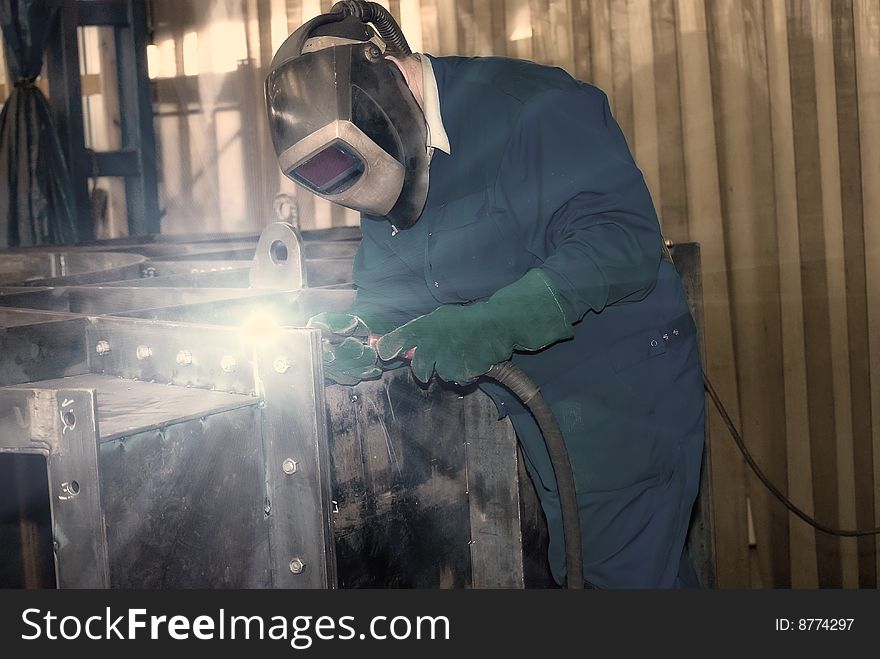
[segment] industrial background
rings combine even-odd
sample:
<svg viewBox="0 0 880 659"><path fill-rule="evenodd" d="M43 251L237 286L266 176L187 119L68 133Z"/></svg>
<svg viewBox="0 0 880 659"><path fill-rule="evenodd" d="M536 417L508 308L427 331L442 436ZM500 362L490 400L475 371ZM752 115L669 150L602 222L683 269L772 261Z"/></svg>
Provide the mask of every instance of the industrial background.
<svg viewBox="0 0 880 659"><path fill-rule="evenodd" d="M880 524L880 222L880 3L875 0L394 0L382 2L396 17L414 50L437 55L501 55L556 65L604 89L649 184L666 237L676 243L697 242L701 245L705 367L761 466L795 503L828 525L849 528ZM278 172L265 124L261 84L275 48L304 21L330 8L331 0L153 0L149 3L148 58L156 143L160 216L146 227L163 233L258 232L272 220L272 200L280 190L296 197L303 230L356 225L357 216L297 190ZM842 539L820 534L787 512L751 474L713 409L710 413L716 585L723 588L879 587L880 557L874 538ZM123 143L116 48L111 27L78 27L84 140L92 151L118 150ZM119 177L95 176L88 182L93 238L116 238L130 233L125 184ZM3 98L12 85L4 78Z"/></svg>

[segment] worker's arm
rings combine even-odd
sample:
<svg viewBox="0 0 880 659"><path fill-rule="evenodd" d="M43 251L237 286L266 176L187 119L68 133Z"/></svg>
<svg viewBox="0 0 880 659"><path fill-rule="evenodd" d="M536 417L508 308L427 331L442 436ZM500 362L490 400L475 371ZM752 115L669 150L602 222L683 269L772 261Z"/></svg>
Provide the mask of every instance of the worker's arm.
<svg viewBox="0 0 880 659"><path fill-rule="evenodd" d="M606 98L599 90L586 86L580 91L549 91L526 103L508 144L495 185L490 192L493 218L503 231L515 233L530 252L542 259L539 266L483 301L467 305L446 305L385 335L377 344L380 358L396 357L415 347L412 368L418 378L426 382L435 371L440 378L466 384L487 371L494 364L508 359L514 350L536 350L572 336L572 326L590 310L599 312L607 305L645 296L656 282L662 246L657 219L643 177L633 161L621 131L610 114Z"/></svg>
<svg viewBox="0 0 880 659"><path fill-rule="evenodd" d="M605 94L587 84L577 91L552 90L526 102L511 138L492 193L493 215L501 227L517 232L528 249L543 259L539 269L548 276L557 290L570 323L578 322L589 310L598 312L608 305L645 296L655 284L663 247L654 206L642 175L633 160L621 130L611 114Z"/></svg>

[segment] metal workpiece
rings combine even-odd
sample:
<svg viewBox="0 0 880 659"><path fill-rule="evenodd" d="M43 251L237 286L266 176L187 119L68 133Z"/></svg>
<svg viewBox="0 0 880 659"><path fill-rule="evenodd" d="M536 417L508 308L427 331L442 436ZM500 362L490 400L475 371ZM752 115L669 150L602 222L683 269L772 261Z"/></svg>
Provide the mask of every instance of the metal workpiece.
<svg viewBox="0 0 880 659"><path fill-rule="evenodd" d="M39 286L75 285L104 281L107 276L116 279L126 279L140 272L141 265L146 259L143 255L135 254L77 250L61 251L56 247L51 251L45 251L45 248L22 248L4 253L0 265L0 285Z"/></svg>
<svg viewBox="0 0 880 659"><path fill-rule="evenodd" d="M525 553L523 549L520 489L532 485L528 479L521 482L518 474L519 460L516 435L508 418L498 420L497 408L488 396L478 391L460 399L460 405L464 407L462 436L465 440L467 490L470 521L471 588L523 588L525 584Z"/></svg>
<svg viewBox="0 0 880 659"><path fill-rule="evenodd" d="M98 421L94 391L58 389L56 393L56 413L60 419L59 450L50 453L48 464L50 495L59 498L59 504L53 507L54 516L53 525L58 586L62 588L109 588L109 558L100 487L100 476L97 455Z"/></svg>
<svg viewBox="0 0 880 659"><path fill-rule="evenodd" d="M145 272L154 274L145 274L139 278L103 282L99 285L105 287L182 288L208 289L215 288L248 288L250 266L248 261L245 266L208 271L198 271L194 261L182 262L187 271L182 273L159 275L155 269L147 269Z"/></svg>
<svg viewBox="0 0 880 659"><path fill-rule="evenodd" d="M52 510L52 535L58 588L106 588L110 586L108 554L101 495L97 453L98 439L96 402L94 390L8 387L0 390L0 458L11 453L34 453L46 457L46 473Z"/></svg>
<svg viewBox="0 0 880 659"><path fill-rule="evenodd" d="M66 320L74 318L81 318L76 314L71 314L66 312L44 311L32 309L10 308L0 307L0 328L9 328L19 326L29 326L59 320Z"/></svg>
<svg viewBox="0 0 880 659"><path fill-rule="evenodd" d="M254 243L259 239L259 232L227 232L219 233L215 232L193 233L171 233L165 234L159 233L135 235L81 242L77 244L77 249L92 249L102 251L125 249L138 250L149 246L174 245L185 245L191 248L201 245L217 243L222 244L247 242Z"/></svg>
<svg viewBox="0 0 880 659"><path fill-rule="evenodd" d="M161 307L116 312L113 316L128 318L239 327L247 325L252 319L271 315L280 325L297 324L285 322L292 317L296 317L295 311L299 292L275 292L271 293L247 291L247 295L217 300L208 299L189 303L174 303Z"/></svg>
<svg viewBox="0 0 880 659"><path fill-rule="evenodd" d="M47 457L59 581L61 587L271 587L267 522L262 503L268 498L265 483L258 401L252 397L141 382L94 374L41 382L39 389L0 388L0 452L38 453Z"/></svg>
<svg viewBox="0 0 880 659"><path fill-rule="evenodd" d="M153 258L159 258L167 260L192 261L213 261L226 260L230 261L245 260L250 260L254 257L255 241L242 241L240 242L224 242L191 244L183 243L130 247L127 251L140 253Z"/></svg>
<svg viewBox="0 0 880 659"><path fill-rule="evenodd" d="M31 291L21 290L0 295L0 306L69 312L88 315L116 314L126 311L157 308L177 304L208 302L245 297L254 294L246 289L202 289L143 287L89 286L71 286L69 287L42 289Z"/></svg>
<svg viewBox="0 0 880 659"><path fill-rule="evenodd" d="M285 329L273 339L256 347L256 369L259 375L258 387L265 404L261 416L266 477L270 494L269 535L272 548L273 582L276 587L299 588L319 588L334 587L336 583L335 547L330 517L331 501L331 464L329 455L319 333L315 330ZM279 352L291 356L288 370L279 374L273 366ZM290 568L291 557L298 557L309 569L295 575ZM295 459L295 477L291 477L289 461Z"/></svg>
<svg viewBox="0 0 880 659"><path fill-rule="evenodd" d="M306 287L306 272L302 241L298 230L291 224L284 222L275 222L265 228L256 247L250 273L250 286L255 289L268 290L297 290Z"/></svg>
<svg viewBox="0 0 880 659"><path fill-rule="evenodd" d="M151 271L150 278L163 278L184 275L209 275L229 272L248 271L253 260L174 260L152 259L144 264L144 269L149 268ZM147 278L146 274L142 272L142 278Z"/></svg>
<svg viewBox="0 0 880 659"><path fill-rule="evenodd" d="M253 364L254 339L249 339L247 332L239 327L228 327L179 323L162 323L146 320L103 317L90 318L86 331L92 345L98 340L108 341L113 347L112 351L102 355L90 354L90 371L124 378L250 395L256 394ZM150 348L148 358L143 358L146 346Z"/></svg>
<svg viewBox="0 0 880 659"><path fill-rule="evenodd" d="M30 316L31 320L40 319L32 324L24 324L22 316L0 310L0 321L6 321L5 326L0 326L0 386L20 384L88 372L88 361L92 356L93 344L87 344L85 331L87 322L83 317L56 316L59 320L51 320L52 314L44 316Z"/></svg>
<svg viewBox="0 0 880 659"><path fill-rule="evenodd" d="M175 421L158 418L151 424L101 443L100 450L105 514L108 520L108 540L112 587L121 588L272 588L268 519L264 509L267 493L259 426L261 411L253 399L238 407L215 406L203 396L213 392L193 392L203 394L190 400ZM167 397L155 397L157 412L169 406Z"/></svg>
<svg viewBox="0 0 880 659"><path fill-rule="evenodd" d="M172 305L162 308L122 312L114 315L122 317L216 325L257 330L260 323L285 327L304 327L311 316L323 311L342 311L350 307L355 297L355 291L350 289L305 289L301 291L264 293L237 298L180 305Z"/></svg>
<svg viewBox="0 0 880 659"><path fill-rule="evenodd" d="M419 386L406 368L386 372L380 380L362 382L355 387L331 386L326 389L333 474L334 523L340 588L370 587L461 588L476 586L509 587L521 583L522 568L512 567L508 556L514 556L522 565L518 497L505 498L500 492L517 487L515 448L507 422L498 422L494 405L478 390L472 388L463 399L461 392L432 382L426 389ZM478 445L481 438L493 445L500 441L505 448L494 451L503 460L487 469L491 454L475 459L484 449ZM469 413L488 414L481 428L473 428ZM477 433L474 444L467 446L469 429ZM476 396L476 408L463 402ZM491 552L503 547L502 551L492 561ZM501 432L496 441L489 434Z"/></svg>

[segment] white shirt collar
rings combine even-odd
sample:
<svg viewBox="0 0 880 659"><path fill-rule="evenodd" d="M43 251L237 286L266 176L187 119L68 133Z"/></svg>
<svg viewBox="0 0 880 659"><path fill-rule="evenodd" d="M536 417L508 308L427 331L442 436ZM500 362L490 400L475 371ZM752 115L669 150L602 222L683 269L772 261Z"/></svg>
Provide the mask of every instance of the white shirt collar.
<svg viewBox="0 0 880 659"><path fill-rule="evenodd" d="M418 55L422 66L423 82L422 88L423 100L423 109L427 126L427 145L429 149L439 149L448 155L452 155L449 139L443 124L441 113L439 94L436 78L428 56Z"/></svg>

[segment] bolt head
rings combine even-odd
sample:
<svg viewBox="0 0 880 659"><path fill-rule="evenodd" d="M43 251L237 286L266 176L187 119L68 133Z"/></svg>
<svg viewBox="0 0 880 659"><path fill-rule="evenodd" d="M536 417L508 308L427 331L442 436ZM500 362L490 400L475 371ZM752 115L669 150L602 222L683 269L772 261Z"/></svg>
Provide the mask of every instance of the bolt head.
<svg viewBox="0 0 880 659"><path fill-rule="evenodd" d="M291 573L296 574L300 574L304 571L305 565L301 558L295 558L290 561L289 566Z"/></svg>
<svg viewBox="0 0 880 659"><path fill-rule="evenodd" d="M136 349L136 356L139 361L146 360L152 356L152 350L149 346L145 345L139 345Z"/></svg>
<svg viewBox="0 0 880 659"><path fill-rule="evenodd" d="M61 483L60 490L59 499L64 500L68 500L77 496L80 491L80 486L78 482L74 480Z"/></svg>
<svg viewBox="0 0 880 659"><path fill-rule="evenodd" d="M176 360L177 364L183 366L192 364L192 353L188 350L180 350L176 356Z"/></svg>
<svg viewBox="0 0 880 659"><path fill-rule="evenodd" d="M97 342L95 349L95 352L99 355L104 355L110 352L111 348L109 342L105 340L102 340Z"/></svg>
<svg viewBox="0 0 880 659"><path fill-rule="evenodd" d="M290 367L290 363L286 357L279 357L274 360L273 365L274 370L278 373L281 374L285 373Z"/></svg>
<svg viewBox="0 0 880 659"><path fill-rule="evenodd" d="M293 474L297 471L298 463L294 460L290 458L286 458L282 463L282 469L285 474L289 475Z"/></svg>
<svg viewBox="0 0 880 659"><path fill-rule="evenodd" d="M220 366L223 371L227 373L231 373L235 371L237 367L237 360L233 356L227 355L221 358Z"/></svg>

